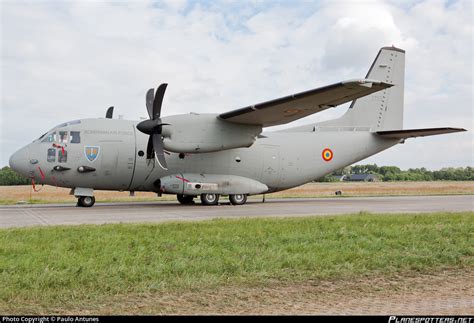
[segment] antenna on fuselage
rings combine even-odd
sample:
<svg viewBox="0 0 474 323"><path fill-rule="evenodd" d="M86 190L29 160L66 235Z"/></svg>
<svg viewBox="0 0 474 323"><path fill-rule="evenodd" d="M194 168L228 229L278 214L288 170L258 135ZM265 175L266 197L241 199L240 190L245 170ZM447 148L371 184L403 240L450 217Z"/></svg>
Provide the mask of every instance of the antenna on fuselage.
<svg viewBox="0 0 474 323"><path fill-rule="evenodd" d="M112 106L108 108L106 114L106 116L104 117L111 119L113 118L113 113L114 107Z"/></svg>

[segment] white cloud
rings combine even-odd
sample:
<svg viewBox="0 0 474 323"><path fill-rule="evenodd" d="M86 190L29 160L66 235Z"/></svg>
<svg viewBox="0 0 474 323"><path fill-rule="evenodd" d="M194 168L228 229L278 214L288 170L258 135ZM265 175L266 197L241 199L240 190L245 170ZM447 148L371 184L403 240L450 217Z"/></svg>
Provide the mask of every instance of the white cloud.
<svg viewBox="0 0 474 323"><path fill-rule="evenodd" d="M1 1L2 53L1 89L1 151L0 166L8 164L8 157L17 149L55 125L70 119L103 116L108 106L115 105L117 113L133 120L145 115L144 98L146 90L162 82L169 82L164 104L164 115L192 112L222 112L346 79L364 76L379 47L393 45L407 50L405 113L405 127L458 126L473 129L472 59L473 31L471 1L455 1L448 4L440 1L408 2L389 1L349 2L252 2L228 1L210 2L174 1L102 2L95 1L39 2ZM376 160L379 164L432 168L473 164L472 137L470 133L410 140L367 161ZM294 123L303 124L334 117L343 113L344 108L339 107ZM452 158L448 159L443 149L449 149Z"/></svg>

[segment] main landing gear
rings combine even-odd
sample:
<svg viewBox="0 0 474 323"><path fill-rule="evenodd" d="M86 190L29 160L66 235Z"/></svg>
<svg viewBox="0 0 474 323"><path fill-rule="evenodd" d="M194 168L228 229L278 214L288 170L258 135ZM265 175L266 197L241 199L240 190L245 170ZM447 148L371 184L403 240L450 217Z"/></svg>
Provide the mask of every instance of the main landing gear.
<svg viewBox="0 0 474 323"><path fill-rule="evenodd" d="M184 205L194 204L194 199L196 196L191 195L187 195L177 194L177 198L179 202L180 203Z"/></svg>
<svg viewBox="0 0 474 323"><path fill-rule="evenodd" d="M201 194L200 197L202 205L210 206L213 205L218 205L219 200L220 196L219 194L209 193ZM229 200L232 205L242 205L246 203L247 199L247 194L229 194ZM194 199L196 196L191 195L187 195L177 194L177 198L180 203L184 205L194 204Z"/></svg>
<svg viewBox="0 0 474 323"><path fill-rule="evenodd" d="M214 194L210 193L212 194L201 194L201 201L202 205L218 205L219 197L219 195L218 194Z"/></svg>
<svg viewBox="0 0 474 323"><path fill-rule="evenodd" d="M93 196L79 196L78 199L77 206L82 207L92 207L95 203L95 197Z"/></svg>
<svg viewBox="0 0 474 323"><path fill-rule="evenodd" d="M229 199L232 205L242 205L246 203L247 199L247 195L245 194L231 194L233 195L229 195Z"/></svg>

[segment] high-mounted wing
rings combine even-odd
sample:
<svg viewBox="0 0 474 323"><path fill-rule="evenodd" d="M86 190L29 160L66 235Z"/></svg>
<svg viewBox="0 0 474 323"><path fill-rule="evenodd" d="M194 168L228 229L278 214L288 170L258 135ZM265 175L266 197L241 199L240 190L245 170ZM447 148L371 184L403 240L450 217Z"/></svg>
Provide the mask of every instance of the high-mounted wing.
<svg viewBox="0 0 474 323"><path fill-rule="evenodd" d="M324 110L353 100L393 86L394 84L385 83L380 81L367 79L350 80L295 94L228 112L219 115L219 119L235 123L253 125L260 125L264 127L279 125L291 122L293 121Z"/></svg>

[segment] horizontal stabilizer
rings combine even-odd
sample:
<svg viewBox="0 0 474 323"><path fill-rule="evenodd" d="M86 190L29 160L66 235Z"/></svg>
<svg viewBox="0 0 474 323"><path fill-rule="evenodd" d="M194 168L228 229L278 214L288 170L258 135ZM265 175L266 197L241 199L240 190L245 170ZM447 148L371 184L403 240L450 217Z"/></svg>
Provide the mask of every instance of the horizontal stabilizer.
<svg viewBox="0 0 474 323"><path fill-rule="evenodd" d="M446 127L442 128L434 128L414 129L400 130L378 131L374 133L385 138L396 139L403 139L417 137L429 136L443 134L458 132L466 131L468 130L461 128L457 128Z"/></svg>

